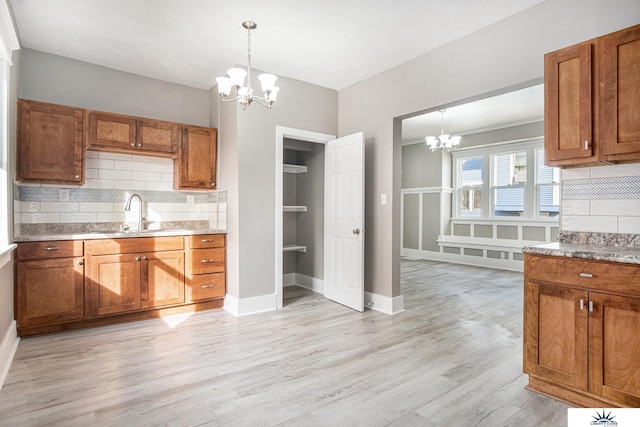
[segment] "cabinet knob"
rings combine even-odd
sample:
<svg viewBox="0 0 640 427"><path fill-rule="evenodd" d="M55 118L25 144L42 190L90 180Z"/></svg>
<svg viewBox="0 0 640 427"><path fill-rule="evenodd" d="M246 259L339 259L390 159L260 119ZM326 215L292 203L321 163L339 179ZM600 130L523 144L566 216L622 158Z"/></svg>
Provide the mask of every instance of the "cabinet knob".
<svg viewBox="0 0 640 427"><path fill-rule="evenodd" d="M136 256L135 259L136 261L140 261L140 257Z"/></svg>
<svg viewBox="0 0 640 427"><path fill-rule="evenodd" d="M212 181L211 186L215 186L215 183L213 182Z"/></svg>
<svg viewBox="0 0 640 427"><path fill-rule="evenodd" d="M140 143L137 144L138 147L142 147L142 144Z"/></svg>
<svg viewBox="0 0 640 427"><path fill-rule="evenodd" d="M130 145L131 147L135 147L135 143L131 143Z"/></svg>
<svg viewBox="0 0 640 427"><path fill-rule="evenodd" d="M80 175L75 175L75 179L80 179Z"/></svg>
<svg viewBox="0 0 640 427"><path fill-rule="evenodd" d="M143 255L142 260L147 260L148 259L145 255L144 257Z"/></svg>
<svg viewBox="0 0 640 427"><path fill-rule="evenodd" d="M79 261L78 260L77 265L83 265L83 261Z"/></svg>

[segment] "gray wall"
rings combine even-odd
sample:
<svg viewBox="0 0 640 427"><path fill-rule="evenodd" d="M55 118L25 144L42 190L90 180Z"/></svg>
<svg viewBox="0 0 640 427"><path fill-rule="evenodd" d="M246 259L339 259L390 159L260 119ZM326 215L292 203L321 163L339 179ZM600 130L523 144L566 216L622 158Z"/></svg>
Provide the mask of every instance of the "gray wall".
<svg viewBox="0 0 640 427"><path fill-rule="evenodd" d="M220 105L220 158L224 165L220 169L220 185L228 190L229 205L228 244L228 294L241 299L275 294L275 236L274 229L276 211L275 178L275 129L277 125L330 134L337 134L337 92L296 80L279 77L278 82L280 89L277 102L271 111L256 105L249 106L245 112L233 102Z"/></svg>
<svg viewBox="0 0 640 427"><path fill-rule="evenodd" d="M524 82L539 81L543 75L543 55L548 52L637 24L640 13L640 3L636 0L548 0L399 66L342 90L339 94L339 136L364 131L366 138L366 169L376 174L366 173L367 243L365 263L366 290L390 297L400 296L399 252L401 169L402 171L399 124L396 119L419 111L436 110L441 106L521 87ZM386 193L390 204L383 206L376 202L382 193Z"/></svg>
<svg viewBox="0 0 640 427"><path fill-rule="evenodd" d="M461 147L471 147L499 142L512 141L527 138L539 137L544 135L544 121L537 122L515 126L507 127L500 129L463 135Z"/></svg>
<svg viewBox="0 0 640 427"><path fill-rule="evenodd" d="M210 126L211 118L210 105L211 101L209 91L166 82L115 70L92 64L29 49L23 49L18 96L22 98L117 113L202 126Z"/></svg>

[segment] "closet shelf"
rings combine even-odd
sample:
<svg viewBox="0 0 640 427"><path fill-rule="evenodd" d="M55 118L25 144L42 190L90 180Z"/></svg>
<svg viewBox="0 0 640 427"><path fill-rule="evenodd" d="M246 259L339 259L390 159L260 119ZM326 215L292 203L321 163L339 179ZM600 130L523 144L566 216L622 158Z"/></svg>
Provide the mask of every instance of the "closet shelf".
<svg viewBox="0 0 640 427"><path fill-rule="evenodd" d="M307 212L307 206L283 206L283 212Z"/></svg>
<svg viewBox="0 0 640 427"><path fill-rule="evenodd" d="M300 245L284 245L283 248L283 252L292 252L294 251L299 252L306 253L306 246Z"/></svg>
<svg viewBox="0 0 640 427"><path fill-rule="evenodd" d="M302 165L288 164L284 164L283 167L283 172L286 173L295 173L293 174L302 173L306 173L307 171L307 166Z"/></svg>

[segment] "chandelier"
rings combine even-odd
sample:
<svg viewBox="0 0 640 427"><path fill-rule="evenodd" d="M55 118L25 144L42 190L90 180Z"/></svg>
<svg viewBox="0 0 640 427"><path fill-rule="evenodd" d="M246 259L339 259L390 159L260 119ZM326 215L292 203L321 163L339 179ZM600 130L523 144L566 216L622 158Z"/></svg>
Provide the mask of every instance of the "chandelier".
<svg viewBox="0 0 640 427"><path fill-rule="evenodd" d="M228 77L216 77L219 94L223 102L227 102L238 101L244 110L249 105L254 101L266 108L270 109L276 100L279 89L275 84L277 78L275 75L265 73L258 76L264 96L264 97L253 96L253 90L251 86L251 31L257 27L257 23L250 21L246 21L241 24L248 32L248 63L247 70L235 67L228 70ZM247 76L247 86L244 85L244 80ZM229 97L233 89L235 96Z"/></svg>
<svg viewBox="0 0 640 427"><path fill-rule="evenodd" d="M460 144L461 140L461 136L451 136L447 134L444 134L443 125L444 127L444 112L447 110L438 110L441 114L441 134L439 137L429 136L425 137L426 142L428 147L433 151L439 150L450 151L458 148Z"/></svg>

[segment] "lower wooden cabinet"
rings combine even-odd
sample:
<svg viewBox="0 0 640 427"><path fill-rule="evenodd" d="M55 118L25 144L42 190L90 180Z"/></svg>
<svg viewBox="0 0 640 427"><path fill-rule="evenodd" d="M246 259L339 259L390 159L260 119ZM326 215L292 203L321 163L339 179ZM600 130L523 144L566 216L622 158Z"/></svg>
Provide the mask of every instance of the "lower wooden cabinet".
<svg viewBox="0 0 640 427"><path fill-rule="evenodd" d="M225 267L226 263L225 250L226 236L222 234L217 234L213 235L205 235L187 236L186 241L187 263L186 271L187 301L194 301L211 298L218 298L224 296L226 289L226 280Z"/></svg>
<svg viewBox="0 0 640 427"><path fill-rule="evenodd" d="M27 242L18 244L15 281L15 309L19 335L29 335L152 317L164 310L178 310L189 305L192 310L220 307L225 294L224 235L205 235L112 239L101 239L78 241ZM209 251L215 249L217 255L216 262L208 263L214 271L194 276L186 274L185 247L190 247L192 240L211 240L216 247L198 249ZM187 252L190 262L192 258L190 248ZM205 246L212 243L204 241Z"/></svg>
<svg viewBox="0 0 640 427"><path fill-rule="evenodd" d="M640 406L640 307L640 265L622 264L525 254L524 334L524 370L529 376L529 388L574 404L587 407L610 406Z"/></svg>

